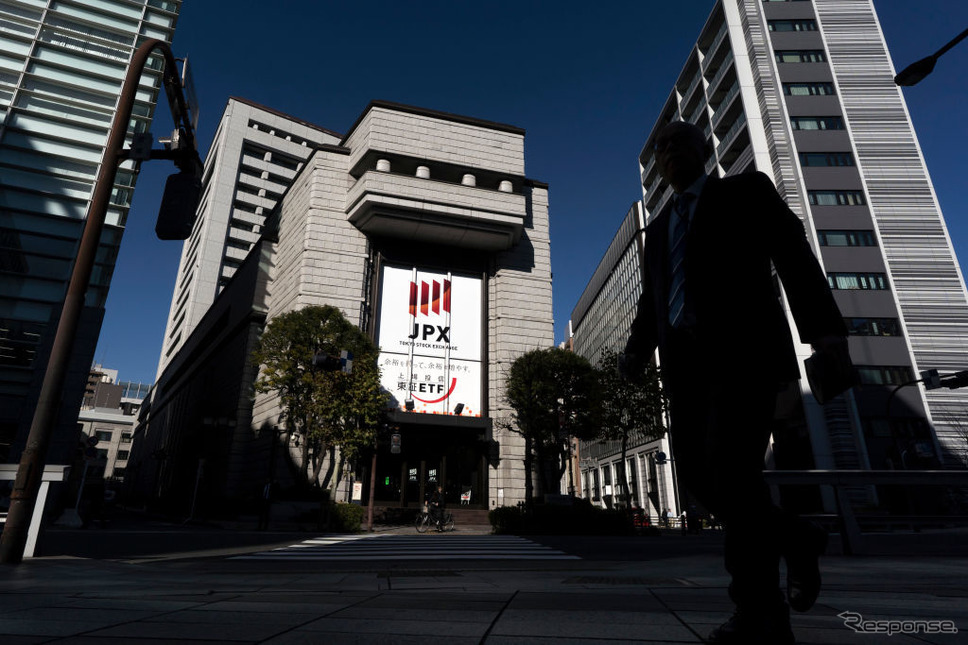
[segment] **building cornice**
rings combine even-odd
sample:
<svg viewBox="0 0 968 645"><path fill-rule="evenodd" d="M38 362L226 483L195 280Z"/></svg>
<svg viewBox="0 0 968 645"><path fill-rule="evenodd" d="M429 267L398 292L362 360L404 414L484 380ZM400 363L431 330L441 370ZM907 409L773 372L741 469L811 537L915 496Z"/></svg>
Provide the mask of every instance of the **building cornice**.
<svg viewBox="0 0 968 645"><path fill-rule="evenodd" d="M380 108L434 118L453 122L507 132L513 134L525 136L525 129L516 126L460 115L414 106L381 100L373 100L368 104L343 138L339 144L345 144L348 139L370 111L375 108Z"/></svg>
<svg viewBox="0 0 968 645"><path fill-rule="evenodd" d="M342 134L325 128L269 107L241 97L235 96L230 96L228 101L236 101L266 112L304 126L330 135L339 138L343 138Z"/></svg>

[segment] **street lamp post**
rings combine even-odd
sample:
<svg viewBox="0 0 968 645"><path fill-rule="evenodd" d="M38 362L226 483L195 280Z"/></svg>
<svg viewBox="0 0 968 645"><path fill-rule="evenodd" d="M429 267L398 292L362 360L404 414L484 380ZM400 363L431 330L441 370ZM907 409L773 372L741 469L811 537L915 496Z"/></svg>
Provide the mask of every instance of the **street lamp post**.
<svg viewBox="0 0 968 645"><path fill-rule="evenodd" d="M155 49L160 49L165 59L163 83L173 111L182 122L178 148L166 151L150 151L149 158L172 158L182 170L200 169L201 163L195 150L194 131L178 75L175 59L167 43L156 38L144 42L134 53L122 86L117 110L108 137L90 205L33 418L10 498L10 507L0 540L0 563L18 563L22 561L30 520L34 511L52 433L56 422L59 405L72 350L109 204L118 164L130 155L124 145L140 79L148 58Z"/></svg>
<svg viewBox="0 0 968 645"><path fill-rule="evenodd" d="M913 86L922 80L933 71L939 57L949 50L962 40L968 37L968 28L945 45L935 53L911 64L895 76L894 80L896 85L901 86Z"/></svg>

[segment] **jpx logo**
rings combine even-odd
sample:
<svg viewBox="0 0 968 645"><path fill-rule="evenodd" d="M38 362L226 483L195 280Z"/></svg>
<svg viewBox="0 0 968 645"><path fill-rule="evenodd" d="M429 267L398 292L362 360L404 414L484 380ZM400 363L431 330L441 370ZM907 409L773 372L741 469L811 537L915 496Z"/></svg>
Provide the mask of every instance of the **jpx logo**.
<svg viewBox="0 0 968 645"><path fill-rule="evenodd" d="M445 279L442 285L440 281L434 280L430 283L422 280L419 286L416 282L410 281L410 287L409 311L411 316L424 315L450 313L451 307L451 281Z"/></svg>
<svg viewBox="0 0 968 645"><path fill-rule="evenodd" d="M410 281L409 314L415 317L419 315L425 316L447 314L451 311L451 280L438 281L434 280L430 282L421 281L419 287L417 283ZM425 324L421 325L415 322L412 333L408 336L411 340L417 340L449 343L450 326Z"/></svg>

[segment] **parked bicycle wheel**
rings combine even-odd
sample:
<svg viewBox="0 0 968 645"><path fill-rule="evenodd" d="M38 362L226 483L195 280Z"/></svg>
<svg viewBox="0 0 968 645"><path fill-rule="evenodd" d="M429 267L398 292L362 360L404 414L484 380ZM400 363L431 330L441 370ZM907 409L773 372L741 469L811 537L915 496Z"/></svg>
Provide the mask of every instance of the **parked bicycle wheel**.
<svg viewBox="0 0 968 645"><path fill-rule="evenodd" d="M429 514L425 513L420 513L417 517L415 523L415 527L418 533L422 533L426 532L429 528L431 524Z"/></svg>

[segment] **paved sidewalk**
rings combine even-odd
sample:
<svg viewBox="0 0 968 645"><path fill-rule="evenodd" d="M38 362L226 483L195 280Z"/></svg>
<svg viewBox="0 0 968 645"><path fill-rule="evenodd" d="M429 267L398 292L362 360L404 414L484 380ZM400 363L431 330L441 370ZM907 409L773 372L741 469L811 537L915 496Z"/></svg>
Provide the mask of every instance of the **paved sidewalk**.
<svg viewBox="0 0 968 645"><path fill-rule="evenodd" d="M574 643L695 643L731 614L720 557L710 554L632 562L597 561L489 563L472 561L316 563L241 561L208 551L205 558L126 562L58 557L38 558L16 566L0 567L0 644L9 645L56 642L61 644L258 643L274 644L407 643L569 644ZM968 558L913 557L833 558L824 559L825 591L812 612L792 617L798 642L807 644L916 643L968 643ZM855 633L837 614L853 611L865 620L915 620L954 621L958 634L878 635ZM446 534L427 539L448 540Z"/></svg>

